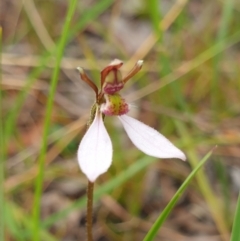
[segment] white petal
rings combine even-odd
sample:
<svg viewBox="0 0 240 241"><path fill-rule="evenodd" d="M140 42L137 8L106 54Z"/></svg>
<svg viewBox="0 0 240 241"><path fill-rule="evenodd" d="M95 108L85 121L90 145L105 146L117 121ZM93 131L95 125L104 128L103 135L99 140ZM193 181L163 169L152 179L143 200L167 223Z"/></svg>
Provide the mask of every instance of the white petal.
<svg viewBox="0 0 240 241"><path fill-rule="evenodd" d="M126 132L133 143L133 144L147 155L159 158L178 158L186 161L186 157L184 153L176 147L166 138L154 129L135 119L126 115L121 115L123 116L119 116L119 118L123 125Z"/></svg>
<svg viewBox="0 0 240 241"><path fill-rule="evenodd" d="M110 166L112 161L112 144L109 136L106 130L103 121L102 116L98 111L93 122L84 136L79 146L78 153L78 160L80 167L82 171L92 183L95 181L99 175L106 172Z"/></svg>

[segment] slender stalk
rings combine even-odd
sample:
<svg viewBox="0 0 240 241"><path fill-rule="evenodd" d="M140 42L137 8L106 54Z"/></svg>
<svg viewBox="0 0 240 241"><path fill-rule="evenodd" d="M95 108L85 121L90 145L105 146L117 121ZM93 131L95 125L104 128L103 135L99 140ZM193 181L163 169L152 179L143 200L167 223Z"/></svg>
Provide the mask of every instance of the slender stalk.
<svg viewBox="0 0 240 241"><path fill-rule="evenodd" d="M94 183L89 181L88 180L87 193L87 212L86 221L86 225L87 241L93 241L92 231L92 227L93 209L93 199ZM87 125L87 129L89 128L93 121L95 117L97 109L96 111L96 104L94 104L92 108L90 113L90 117L88 122ZM98 93L98 88L97 91ZM97 99L97 96L96 97Z"/></svg>
<svg viewBox="0 0 240 241"><path fill-rule="evenodd" d="M32 240L35 241L41 241L40 234L40 202L43 189L44 173L44 169L47 150L47 140L51 122L51 113L52 113L54 97L57 85L61 61L66 43L67 41L70 23L75 11L78 0L70 0L69 6L61 37L57 47L56 58L56 64L52 75L49 96L46 109L46 113L44 125L44 132L42 141L42 145L40 153L38 168L38 175L36 179L35 188L33 207L33 216L32 223L33 221Z"/></svg>
<svg viewBox="0 0 240 241"><path fill-rule="evenodd" d="M237 205L235 212L233 225L232 230L232 232L231 241L240 241L240 232L239 228L240 224L240 192L239 195Z"/></svg>
<svg viewBox="0 0 240 241"><path fill-rule="evenodd" d="M2 91L0 88L0 241L4 241L5 233L5 222L4 217L5 219L4 208L4 190L3 186L4 180L4 175L5 167L4 163L6 150L4 134L5 134L3 126L3 119L2 100ZM2 29L0 25L0 62L1 64L1 59L2 41ZM0 85L1 87L2 77L2 71L0 68Z"/></svg>
<svg viewBox="0 0 240 241"><path fill-rule="evenodd" d="M93 197L94 183L93 183L89 181L88 180L87 197L87 214L86 221L87 237L87 241L93 241L92 232L92 225L93 209Z"/></svg>
<svg viewBox="0 0 240 241"><path fill-rule="evenodd" d="M93 241L92 232L92 227L93 207L93 197L94 183L89 181L88 180L87 195L87 210L86 225L87 241ZM94 91L96 95L96 101L98 100L98 90L97 86L93 83L91 79L88 78L84 71L81 67L76 68L78 69L80 73L81 79L89 85ZM91 124L92 124L96 114L96 111L98 111L96 102L95 104L91 108L89 120L87 124L87 131Z"/></svg>
<svg viewBox="0 0 240 241"><path fill-rule="evenodd" d="M217 36L216 42L221 42L222 44L222 48L224 48L226 44L226 37L230 31L231 21L231 20L234 15L234 4L235 0L226 0L222 6L223 8L222 13L219 30ZM219 98L219 81L221 73L221 68L220 63L223 57L223 53L218 54L213 60L213 74L211 86L211 102L212 108L213 110L217 110L217 108L221 108L221 104Z"/></svg>

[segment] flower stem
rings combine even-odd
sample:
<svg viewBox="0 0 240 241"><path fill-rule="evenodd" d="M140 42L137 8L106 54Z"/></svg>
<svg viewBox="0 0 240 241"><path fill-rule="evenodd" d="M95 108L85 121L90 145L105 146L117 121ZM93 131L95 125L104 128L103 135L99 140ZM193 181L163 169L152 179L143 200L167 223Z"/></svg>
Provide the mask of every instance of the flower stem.
<svg viewBox="0 0 240 241"><path fill-rule="evenodd" d="M87 236L87 241L93 241L92 232L92 227L93 205L93 197L94 183L93 183L89 181L88 180L87 197L87 216L86 220Z"/></svg>

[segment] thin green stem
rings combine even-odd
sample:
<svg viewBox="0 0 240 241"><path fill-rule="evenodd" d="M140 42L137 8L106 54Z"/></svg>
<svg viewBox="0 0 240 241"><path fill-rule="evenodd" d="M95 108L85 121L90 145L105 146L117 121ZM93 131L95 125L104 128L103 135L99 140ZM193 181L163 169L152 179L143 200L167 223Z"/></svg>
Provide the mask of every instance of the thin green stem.
<svg viewBox="0 0 240 241"><path fill-rule="evenodd" d="M217 36L216 42L218 43L218 42L222 43L222 47L223 49L226 44L226 37L230 29L229 27L231 23L231 19L233 18L234 14L233 15L234 8L234 4L235 0L226 0L223 5L222 16L221 15L220 27ZM212 93L211 99L212 109L216 110L216 108L221 108L221 103L219 103L219 79L221 75L220 63L223 55L223 53L221 53L216 56L213 60L213 76L211 85Z"/></svg>
<svg viewBox="0 0 240 241"><path fill-rule="evenodd" d="M86 220L87 236L87 240L89 241L93 241L92 230L92 225L93 209L93 197L94 183L93 183L89 181L88 180L87 197L87 216Z"/></svg>
<svg viewBox="0 0 240 241"><path fill-rule="evenodd" d="M33 212L33 226L32 241L40 241L40 203L43 187L44 168L47 149L47 140L50 124L52 110L54 97L58 80L60 65L64 50L67 40L68 36L68 32L70 28L70 23L77 5L78 0L72 0L68 9L67 15L64 23L62 36L61 37L58 46L57 45L56 64L52 75L51 82L50 91L48 100L44 125L44 130L42 143L42 147L40 153L39 162L39 166L38 175L36 180L35 189Z"/></svg>
<svg viewBox="0 0 240 241"><path fill-rule="evenodd" d="M239 195L238 200L235 212L235 216L233 224L232 232L231 241L240 241L240 229L239 231L240 223L240 192Z"/></svg>
<svg viewBox="0 0 240 241"><path fill-rule="evenodd" d="M0 89L0 215L0 241L4 241L4 237L5 235L4 230L5 232L4 223L4 199L4 190L3 186L4 180L4 171L5 169L4 164L5 154L4 156L5 150L4 132L3 123L3 119L2 100L2 90ZM1 63L2 37L2 29L0 26L0 61ZM0 69L0 87L3 85L1 85L2 79L2 69Z"/></svg>

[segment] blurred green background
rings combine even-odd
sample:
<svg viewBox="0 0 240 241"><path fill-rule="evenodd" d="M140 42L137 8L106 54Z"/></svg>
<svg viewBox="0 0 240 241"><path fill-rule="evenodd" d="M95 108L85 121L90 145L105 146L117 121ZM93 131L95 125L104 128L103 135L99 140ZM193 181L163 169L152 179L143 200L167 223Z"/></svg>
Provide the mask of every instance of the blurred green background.
<svg viewBox="0 0 240 241"><path fill-rule="evenodd" d="M185 163L178 160L157 160L147 157L132 145L116 118L106 118L105 123L112 140L114 149L113 164L108 172L100 177L96 184L96 201L94 207L94 241L136 241L141 240L182 183L199 161L208 151L217 146L208 162L191 183L160 230L156 240L167 241L228 241L230 236L240 183L240 8L240 2L236 0L148 0L104 0L94 1L28 0L22 1L2 0L0 4L0 24L2 29L0 102L1 106L0 131L0 201L0 241L53 240L72 241L85 239L85 199L86 177L80 172L76 158L76 150L85 131L89 113L94 100L94 93L80 78L76 68L82 66L99 87L100 71L115 58L123 60L122 74L126 74L140 58L144 60L143 68L125 87L122 94L132 106L131 115L156 129L168 138L186 154L188 159Z"/></svg>

